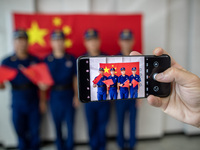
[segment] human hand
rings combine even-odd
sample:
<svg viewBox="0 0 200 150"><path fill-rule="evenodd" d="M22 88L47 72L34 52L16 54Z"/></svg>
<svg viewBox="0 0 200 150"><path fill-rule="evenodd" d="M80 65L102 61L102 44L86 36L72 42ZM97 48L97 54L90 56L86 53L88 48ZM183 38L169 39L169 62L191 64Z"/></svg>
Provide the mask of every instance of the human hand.
<svg viewBox="0 0 200 150"><path fill-rule="evenodd" d="M73 104L74 108L78 108L80 106L80 102L79 101L78 96L74 96L73 99Z"/></svg>
<svg viewBox="0 0 200 150"><path fill-rule="evenodd" d="M41 114L45 114L47 111L47 105L46 101L40 101L39 105L40 111Z"/></svg>
<svg viewBox="0 0 200 150"><path fill-rule="evenodd" d="M164 112L180 121L184 122L197 127L200 127L200 78L194 74L186 70L180 65L171 57L171 67L162 73L157 74L155 78L158 82L168 83L172 82L171 88L171 92L169 96L164 98L162 98L151 95L148 96L147 99L150 105L161 108ZM159 56L163 54L167 54L168 53L161 48L156 48L153 52L154 55ZM131 52L130 56L131 55L137 55L140 53L136 52Z"/></svg>
<svg viewBox="0 0 200 150"><path fill-rule="evenodd" d="M40 90L45 91L50 88L49 87L47 84L42 83L38 83L38 86Z"/></svg>

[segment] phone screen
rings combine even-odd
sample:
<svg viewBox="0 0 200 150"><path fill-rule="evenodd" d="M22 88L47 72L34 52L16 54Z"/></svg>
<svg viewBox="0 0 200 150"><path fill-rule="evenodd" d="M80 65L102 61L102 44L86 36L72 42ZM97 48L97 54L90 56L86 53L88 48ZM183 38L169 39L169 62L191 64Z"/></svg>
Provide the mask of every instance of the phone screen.
<svg viewBox="0 0 200 150"><path fill-rule="evenodd" d="M89 57L85 59L82 59L81 63L79 68L85 68L85 74L84 78L87 78L83 84L82 82L82 87L84 86L86 90L82 90L82 95L85 95L85 98L90 99L90 101L116 100L123 99L144 98L145 96L145 56L129 57L131 56L109 57L101 56L99 57ZM84 80L83 77L82 80Z"/></svg>
<svg viewBox="0 0 200 150"><path fill-rule="evenodd" d="M163 83L156 81L154 77L158 73L163 72L171 66L171 61L168 55L157 56L149 55L141 55L136 56L100 56L96 57L82 56L77 59L78 65L78 91L79 99L83 102L99 101L112 100L122 100L140 98L144 98L149 95L153 95L161 97L165 97L169 95L171 90L171 86L170 83Z"/></svg>

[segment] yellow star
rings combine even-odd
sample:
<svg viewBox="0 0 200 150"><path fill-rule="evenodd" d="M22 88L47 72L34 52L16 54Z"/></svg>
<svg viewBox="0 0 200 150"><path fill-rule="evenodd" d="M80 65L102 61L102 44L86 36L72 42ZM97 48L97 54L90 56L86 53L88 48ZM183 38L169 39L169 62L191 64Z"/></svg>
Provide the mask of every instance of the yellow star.
<svg viewBox="0 0 200 150"><path fill-rule="evenodd" d="M64 34L69 35L70 34L72 29L71 28L71 27L67 25L63 27L63 30Z"/></svg>
<svg viewBox="0 0 200 150"><path fill-rule="evenodd" d="M109 68L105 67L104 70L105 74L106 72L109 73Z"/></svg>
<svg viewBox="0 0 200 150"><path fill-rule="evenodd" d="M57 17L54 17L52 21L55 26L59 26L63 23L62 22L61 18Z"/></svg>
<svg viewBox="0 0 200 150"><path fill-rule="evenodd" d="M65 47L68 48L72 47L72 43L73 44L71 40L72 39L66 39L65 42Z"/></svg>
<svg viewBox="0 0 200 150"><path fill-rule="evenodd" d="M32 45L36 44L36 43L40 45L41 46L45 46L46 44L44 38L48 33L48 30L46 29L40 29L37 22L35 21L33 21L30 28L27 30L27 33L29 37L29 44Z"/></svg>

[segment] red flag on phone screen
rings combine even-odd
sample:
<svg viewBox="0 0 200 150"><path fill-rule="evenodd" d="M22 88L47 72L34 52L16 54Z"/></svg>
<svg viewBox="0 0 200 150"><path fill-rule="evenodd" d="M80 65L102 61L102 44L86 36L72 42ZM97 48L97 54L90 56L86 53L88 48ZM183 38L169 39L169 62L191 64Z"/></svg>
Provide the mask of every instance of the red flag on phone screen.
<svg viewBox="0 0 200 150"><path fill-rule="evenodd" d="M102 81L107 85L113 85L114 84L112 79L110 79Z"/></svg>
<svg viewBox="0 0 200 150"><path fill-rule="evenodd" d="M100 68L104 68L104 75L108 77L109 76L111 75L110 70L111 68L115 68L115 75L120 76L121 74L121 70L119 70L123 67L124 67L126 71L126 75L129 75L129 77L132 73L132 68L135 67L136 67L136 74L139 75L139 62L131 62L129 63L100 63Z"/></svg>
<svg viewBox="0 0 200 150"><path fill-rule="evenodd" d="M9 81L15 78L18 72L17 70L6 66L0 66L0 83L2 83L6 81Z"/></svg>
<svg viewBox="0 0 200 150"><path fill-rule="evenodd" d="M92 82L95 84L97 84L102 77L102 75L100 73Z"/></svg>
<svg viewBox="0 0 200 150"><path fill-rule="evenodd" d="M132 81L133 87L135 87L139 84L138 83L134 78Z"/></svg>
<svg viewBox="0 0 200 150"><path fill-rule="evenodd" d="M50 73L48 67L45 63L38 63L40 64L36 64L31 66L27 68L23 68L21 69L24 75L28 78L35 84L41 83L45 84L49 86L51 86L55 83L54 82Z"/></svg>
<svg viewBox="0 0 200 150"><path fill-rule="evenodd" d="M129 87L129 80L126 80L124 83L125 84L121 87Z"/></svg>

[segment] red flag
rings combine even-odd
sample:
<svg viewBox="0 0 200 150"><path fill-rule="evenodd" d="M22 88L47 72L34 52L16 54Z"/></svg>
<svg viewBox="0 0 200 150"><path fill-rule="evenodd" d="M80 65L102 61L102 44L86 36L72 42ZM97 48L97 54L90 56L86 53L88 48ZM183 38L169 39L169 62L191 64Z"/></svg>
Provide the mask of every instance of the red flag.
<svg viewBox="0 0 200 150"><path fill-rule="evenodd" d="M121 87L129 87L129 80L126 80L124 83L125 84Z"/></svg>
<svg viewBox="0 0 200 150"><path fill-rule="evenodd" d="M28 78L35 84L41 83L51 86L55 83L54 82L49 71L48 66L44 63L38 63L40 64L31 65L31 66L27 68L23 68L21 69L25 76Z"/></svg>
<svg viewBox="0 0 200 150"><path fill-rule="evenodd" d="M102 77L102 75L100 73L92 82L95 84L97 84Z"/></svg>
<svg viewBox="0 0 200 150"><path fill-rule="evenodd" d="M131 83L132 83L134 88L135 87L139 84L138 83L134 78Z"/></svg>
<svg viewBox="0 0 200 150"><path fill-rule="evenodd" d="M102 81L107 85L113 85L114 84L112 79L110 79Z"/></svg>
<svg viewBox="0 0 200 150"><path fill-rule="evenodd" d="M16 13L13 18L14 18L14 29L21 28L26 29L29 37L29 50L31 54L39 57L43 58L51 52L50 43L50 35L53 29L62 29L66 35L65 44L67 51L77 57L84 54L86 52L85 48L83 44L83 35L86 30L90 28L96 28L99 32L102 43L101 48L102 52L110 55L114 55L119 54L120 48L116 42L119 37L119 33L124 29L130 29L134 34L135 43L132 49L139 52L142 52L142 14L134 14L122 15L116 14L110 15L100 14L102 15L92 14L88 15L76 14L55 14L51 15L45 14L23 14Z"/></svg>
<svg viewBox="0 0 200 150"><path fill-rule="evenodd" d="M0 66L0 83L2 83L6 81L9 81L15 78L18 72L17 70L6 66Z"/></svg>
<svg viewBox="0 0 200 150"><path fill-rule="evenodd" d="M129 63L100 63L100 68L104 68L104 75L108 77L109 75L110 77L110 70L111 68L115 68L115 74L118 76L122 75L121 74L121 70L119 70L123 67L125 67L126 72L127 73L125 74L130 76L132 73L132 68L135 67L136 67L136 74L139 75L139 62L133 62Z"/></svg>

